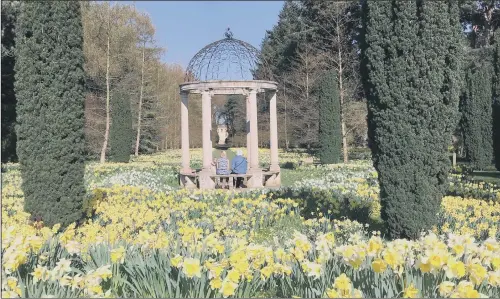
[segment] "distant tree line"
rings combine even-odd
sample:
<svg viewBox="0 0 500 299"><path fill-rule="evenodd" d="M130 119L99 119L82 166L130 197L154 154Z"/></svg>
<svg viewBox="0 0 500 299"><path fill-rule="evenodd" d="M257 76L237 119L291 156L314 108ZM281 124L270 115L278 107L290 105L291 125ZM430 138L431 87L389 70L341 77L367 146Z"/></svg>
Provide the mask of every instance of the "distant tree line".
<svg viewBox="0 0 500 299"><path fill-rule="evenodd" d="M497 30L500 23L500 1L375 1L371 0L326 2L302 0L285 2L277 23L266 35L262 44L262 62L256 73L256 78L265 78L279 82L279 111L282 121L280 140L283 147L295 146L318 147L320 157L326 162L332 146L340 147L335 140L327 141L327 131L322 125L326 120L333 121L327 128L336 129L335 122L339 121L343 158L347 162L349 146L362 144L367 139L378 172L381 191L382 215L387 225L387 232L393 237L416 238L421 230L432 227L446 184L451 162L448 149L453 139L457 140L465 158L473 169L487 169L495 159L498 169L500 136L498 97L499 76ZM337 73L335 82L338 92L330 92L331 102L324 100L327 77L331 78L331 70Z"/></svg>
<svg viewBox="0 0 500 299"><path fill-rule="evenodd" d="M364 145L368 139L366 95L363 91L360 71L362 24L362 6L367 0L335 1L320 1L300 0L298 1L286 1L279 15L277 24L267 32L262 44L262 62L256 73L256 77L271 79L279 83L278 104L278 111L281 121L279 139L282 147L296 146L309 147L321 147L319 136L319 112L323 107L319 104L315 86L332 69L337 72L337 83L339 91L341 132L344 161L347 161L348 147ZM498 91L498 60L494 57L497 46L497 30L500 24L500 0L465 0L457 2L459 23L462 30L461 46L464 50L464 61L460 71L463 84L461 92L460 109L462 115L454 131L455 150L477 169L482 169L492 163L492 157L496 161L500 160L498 135L500 136L497 117L499 108ZM264 121L267 110L260 112ZM490 107L485 110L479 107Z"/></svg>
<svg viewBox="0 0 500 299"><path fill-rule="evenodd" d="M83 29L83 41L85 80L85 155L91 159L99 158L103 161L109 160L115 149L110 148L116 140L112 135L114 117L117 122L131 127L114 126L123 129L133 136L127 136L127 143L119 143L114 146L125 147L124 151L130 154L149 153L168 148L178 148L180 144L180 129L178 84L183 81L184 72L181 66L161 63L161 55L165 50L157 46L154 40L155 30L149 16L136 10L133 5L90 2L79 2ZM2 162L17 161L16 146L16 94L13 87L15 82L14 67L16 63L15 48L15 37L18 30L18 16L24 3L20 1L2 1ZM114 106L119 109L130 106L130 114L113 113ZM127 115L131 120L119 120L120 115Z"/></svg>

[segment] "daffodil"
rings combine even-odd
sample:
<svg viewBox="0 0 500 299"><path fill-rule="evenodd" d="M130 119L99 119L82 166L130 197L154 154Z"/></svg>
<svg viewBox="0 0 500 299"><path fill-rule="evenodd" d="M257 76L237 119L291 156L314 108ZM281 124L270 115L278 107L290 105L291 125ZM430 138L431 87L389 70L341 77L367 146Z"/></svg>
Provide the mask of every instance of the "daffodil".
<svg viewBox="0 0 500 299"><path fill-rule="evenodd" d="M386 263L381 259L380 258L376 258L372 263L372 267L375 273L381 273L385 271L387 267Z"/></svg>
<svg viewBox="0 0 500 299"><path fill-rule="evenodd" d="M330 289L330 288L326 290L326 294L327 298L340 298L340 294L334 289Z"/></svg>
<svg viewBox="0 0 500 299"><path fill-rule="evenodd" d="M470 280L476 285L481 284L481 283L487 276L487 271L482 265L478 264L474 264L470 265L468 270L470 274Z"/></svg>
<svg viewBox="0 0 500 299"><path fill-rule="evenodd" d="M201 267L199 259L191 258L185 258L183 262L183 272L187 277L191 278L196 276L197 278L201 277Z"/></svg>
<svg viewBox="0 0 500 299"><path fill-rule="evenodd" d="M444 297L448 297L453 291L455 287L455 285L453 282L447 281L443 281L439 286L439 292L440 296Z"/></svg>
<svg viewBox="0 0 500 299"><path fill-rule="evenodd" d="M339 277L335 278L334 285L334 287L342 291L350 290L351 288L351 281L347 276L346 274L342 273Z"/></svg>
<svg viewBox="0 0 500 299"><path fill-rule="evenodd" d="M409 286L405 288L403 294L403 298L417 298L419 293L419 290L412 284L409 285Z"/></svg>
<svg viewBox="0 0 500 299"><path fill-rule="evenodd" d="M210 281L210 286L212 290L216 289L220 289L222 286L222 280L218 277L215 278Z"/></svg>
<svg viewBox="0 0 500 299"><path fill-rule="evenodd" d="M179 255L174 256L176 257L171 258L170 263L171 261L172 266L178 268L180 267L183 259L183 257Z"/></svg>
<svg viewBox="0 0 500 299"><path fill-rule="evenodd" d="M221 292L224 298L226 298L235 294L235 290L237 289L238 285L238 284L233 282L229 280L224 280L219 291Z"/></svg>
<svg viewBox="0 0 500 299"><path fill-rule="evenodd" d="M122 246L118 247L120 248L112 249L111 252L111 259L112 263L117 263L117 262L121 264L124 262L125 254L126 249Z"/></svg>

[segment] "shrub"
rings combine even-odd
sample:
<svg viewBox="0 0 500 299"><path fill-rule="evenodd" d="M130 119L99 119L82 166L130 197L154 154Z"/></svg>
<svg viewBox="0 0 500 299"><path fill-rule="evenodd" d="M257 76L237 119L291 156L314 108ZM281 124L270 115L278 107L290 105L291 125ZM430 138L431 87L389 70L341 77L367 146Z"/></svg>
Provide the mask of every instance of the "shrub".
<svg viewBox="0 0 500 299"><path fill-rule="evenodd" d="M391 237L417 238L422 230L428 230L435 224L437 211L447 184L447 176L450 166L447 150L452 138L452 131L457 124L459 94L461 78L460 29L457 4L449 1L363 1L363 31L361 42L363 84L367 98L369 136L374 164L379 176L382 215Z"/></svg>
<svg viewBox="0 0 500 299"><path fill-rule="evenodd" d="M17 148L22 176L22 187L25 197L25 210L37 218L41 218L46 225L60 223L64 226L75 221L81 217L83 200L85 192L84 181L84 94L83 45L80 3L70 2L24 2L19 17L19 30L16 39L16 51L17 55L15 88L18 101L18 137Z"/></svg>
<svg viewBox="0 0 500 299"><path fill-rule="evenodd" d="M119 92L113 95L111 103L112 107L111 112L111 117L112 121L110 129L110 161L115 162L129 162L133 141L132 117L130 104L130 100L128 97L126 92Z"/></svg>
<svg viewBox="0 0 500 299"><path fill-rule="evenodd" d="M482 170L491 165L493 149L492 138L492 91L491 82L492 74L489 63L482 63L478 65L474 64L469 67L466 76L466 91L461 102L461 109L463 114L462 125L466 158L473 168Z"/></svg>
<svg viewBox="0 0 500 299"><path fill-rule="evenodd" d="M339 163L341 153L342 133L341 135L340 102L337 84L337 76L335 71L330 71L319 81L317 93L319 109L319 140L320 146L319 157L322 164L332 164Z"/></svg>

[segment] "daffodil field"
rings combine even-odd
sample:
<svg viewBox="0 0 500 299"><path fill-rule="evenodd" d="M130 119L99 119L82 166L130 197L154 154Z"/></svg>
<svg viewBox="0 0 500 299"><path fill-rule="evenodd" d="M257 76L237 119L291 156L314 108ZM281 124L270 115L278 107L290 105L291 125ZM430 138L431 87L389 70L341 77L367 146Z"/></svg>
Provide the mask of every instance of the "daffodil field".
<svg viewBox="0 0 500 299"><path fill-rule="evenodd" d="M386 239L377 227L381 222L378 195L377 174L368 160L357 160L348 164L322 166L302 163L307 154L279 153L283 167L282 178L284 186L278 190L238 191L187 191L178 188L177 179L180 157L180 151L171 151L162 154L140 157L128 164L88 164L86 175L88 193L83 220L62 230L58 226L46 227L42 223L32 222L23 209L20 173L15 164L4 165L6 172L2 174L2 297L184 297L295 297L299 298L426 297L467 298L500 297L500 186L465 182L455 175L450 177L449 195L443 198L442 209L435 212L439 225L416 241ZM201 162L201 151L192 151L193 168ZM264 164L268 162L269 153L263 149L260 153Z"/></svg>

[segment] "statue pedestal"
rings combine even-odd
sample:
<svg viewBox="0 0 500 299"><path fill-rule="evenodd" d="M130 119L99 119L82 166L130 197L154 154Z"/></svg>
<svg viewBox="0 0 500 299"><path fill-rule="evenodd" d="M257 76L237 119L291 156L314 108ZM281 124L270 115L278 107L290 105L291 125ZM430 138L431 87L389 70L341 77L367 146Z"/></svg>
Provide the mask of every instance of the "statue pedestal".
<svg viewBox="0 0 500 299"><path fill-rule="evenodd" d="M225 144L223 145L215 145L214 148L220 150L227 150L231 147L229 145Z"/></svg>
<svg viewBox="0 0 500 299"><path fill-rule="evenodd" d="M219 139L218 142L217 146L223 146L226 144L225 142L228 137L227 126L228 125L218 125L217 131Z"/></svg>

